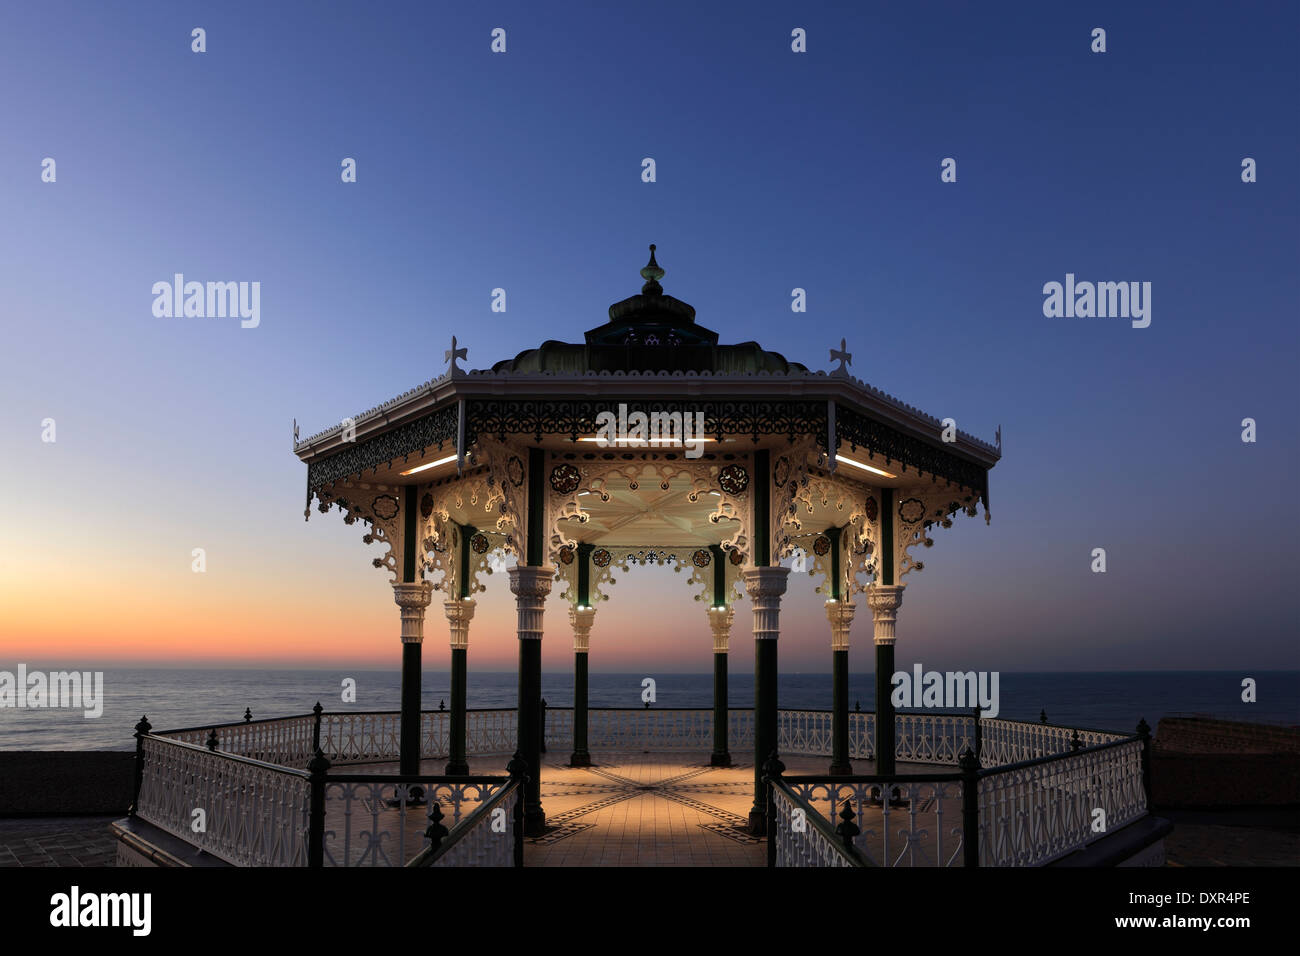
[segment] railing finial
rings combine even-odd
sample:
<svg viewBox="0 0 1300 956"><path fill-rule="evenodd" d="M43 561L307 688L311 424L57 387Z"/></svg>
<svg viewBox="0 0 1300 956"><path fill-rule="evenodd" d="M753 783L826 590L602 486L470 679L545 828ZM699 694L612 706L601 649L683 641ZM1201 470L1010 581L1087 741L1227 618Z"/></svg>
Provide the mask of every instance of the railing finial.
<svg viewBox="0 0 1300 956"><path fill-rule="evenodd" d="M842 841L846 850L851 852L855 850L854 839L861 833L861 829L853 822L856 815L853 811L850 798L846 797L842 809L838 815L843 822L837 825L835 831Z"/></svg>
<svg viewBox="0 0 1300 956"><path fill-rule="evenodd" d="M433 800L430 805L428 816L430 822L425 831L425 836L430 842L430 850L435 852L449 833L448 828L441 822L444 816L439 803Z"/></svg>
<svg viewBox="0 0 1300 956"><path fill-rule="evenodd" d="M314 716L313 737L313 752L318 755L322 754L320 741L321 725L323 710L321 703L318 700L312 711Z"/></svg>

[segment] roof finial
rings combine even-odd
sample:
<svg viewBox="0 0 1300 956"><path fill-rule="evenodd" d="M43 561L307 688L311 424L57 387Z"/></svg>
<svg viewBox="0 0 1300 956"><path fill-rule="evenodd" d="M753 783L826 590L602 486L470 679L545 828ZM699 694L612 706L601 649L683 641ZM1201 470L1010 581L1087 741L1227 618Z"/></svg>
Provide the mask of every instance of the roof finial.
<svg viewBox="0 0 1300 956"><path fill-rule="evenodd" d="M846 339L842 337L839 350L833 349L830 350L830 360L840 362L839 367L833 370L833 374L847 374L846 365L851 365L852 361L852 354L847 351Z"/></svg>
<svg viewBox="0 0 1300 956"><path fill-rule="evenodd" d="M456 364L457 359L467 359L467 348L457 348L458 343L455 335L452 335L451 348L445 351L444 358L450 365L449 371L453 376L457 373L464 372Z"/></svg>
<svg viewBox="0 0 1300 956"><path fill-rule="evenodd" d="M658 264L655 258L656 245L652 243L649 247L650 251L650 259L647 265L640 270L640 274L646 281L642 289L642 294L657 295L662 294L662 288L657 280L664 276L665 272Z"/></svg>

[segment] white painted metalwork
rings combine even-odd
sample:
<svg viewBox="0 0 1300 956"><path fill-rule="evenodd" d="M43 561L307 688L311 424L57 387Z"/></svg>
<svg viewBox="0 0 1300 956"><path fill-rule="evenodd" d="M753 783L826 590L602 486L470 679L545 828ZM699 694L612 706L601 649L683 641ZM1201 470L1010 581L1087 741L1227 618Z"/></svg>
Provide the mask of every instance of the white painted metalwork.
<svg viewBox="0 0 1300 956"><path fill-rule="evenodd" d="M1085 750L1056 759L1005 770L984 777L979 781L980 866L1041 866L1077 850L1146 814L1146 799L1142 778L1142 742L1134 740L1099 749ZM1095 809L1104 810L1106 831L1093 831Z"/></svg>
<svg viewBox="0 0 1300 956"><path fill-rule="evenodd" d="M875 726L875 714L871 712L865 712L853 711L848 714L849 736L849 754L851 759L874 760Z"/></svg>
<svg viewBox="0 0 1300 956"><path fill-rule="evenodd" d="M773 787L773 804L775 815L776 867L851 867L855 865L834 838L826 830L834 831L827 823L823 828L815 825L819 814L805 803L791 796L782 786Z"/></svg>
<svg viewBox="0 0 1300 956"><path fill-rule="evenodd" d="M143 775L136 813L139 818L227 862L242 866L306 866L310 787L305 773L209 751L194 744L148 736L142 741Z"/></svg>
<svg viewBox="0 0 1300 956"><path fill-rule="evenodd" d="M206 749L210 731L200 728L146 736L141 743L143 779L136 811L140 818L224 860L239 865L301 866L306 863L310 783L302 769L310 758L315 718L311 715L215 727L218 751ZM1126 735L1004 720L980 720L981 762L986 771L978 783L981 866L1034 866L1052 862L1146 814L1141 741ZM340 774L335 771L326 782L325 860L329 866L402 865L424 850L427 802L408 799L409 787L421 786L453 828L473 817L473 834L465 830L432 865L510 865L514 843L497 829L478 832L487 814L473 815L482 806L508 806L512 823L517 787L506 795L503 783L448 782ZM854 844L864 860L886 866L949 866L962 864L962 783L903 776L882 784L828 780L792 785L793 799L806 802L828 830L812 837L778 834L781 865L844 865L843 852L825 844L839 809L848 801L862 830ZM589 710L589 747L607 751L709 752L714 741L712 709L596 709ZM397 761L399 755L400 713L330 713L321 717L321 746L332 764ZM975 748L976 721L969 714L897 714L897 757L900 761L956 765L962 752ZM832 748L832 713L818 710L779 710L778 739L781 753L826 756ZM467 711L467 753L500 756L515 751L518 718L512 709ZM432 711L421 716L422 757L431 758L447 754L450 712ZM547 749L565 754L572 742L573 710L557 707L546 712ZM872 758L875 713L849 713L850 756ZM729 710L729 746L740 754L754 746L754 711ZM1092 829L1097 809L1105 811L1106 831ZM204 828L194 830L195 810L204 810ZM777 813L793 812L788 798Z"/></svg>
<svg viewBox="0 0 1300 956"><path fill-rule="evenodd" d="M896 715L895 731L896 739L895 755L898 761L957 765L960 755L968 748L975 750L974 717L966 715L908 713Z"/></svg>
<svg viewBox="0 0 1300 956"><path fill-rule="evenodd" d="M350 777L340 780L327 780L325 787L325 808L324 861L326 866L403 866L427 846L424 835L429 807L436 802L444 813L443 825L455 826L465 815L495 794L504 784L470 783L449 783L407 778L405 782ZM423 799L414 800L412 791L417 786L423 791Z"/></svg>
<svg viewBox="0 0 1300 956"><path fill-rule="evenodd" d="M501 789L461 825L461 829L452 831L444 840L445 849L428 865L432 867L510 867L514 865L514 842L515 808L522 795L522 790L516 783Z"/></svg>
<svg viewBox="0 0 1300 956"><path fill-rule="evenodd" d="M832 751L832 738L833 732L832 713L828 711L804 710L780 710L777 715L778 725L778 749L780 753L806 755L830 755Z"/></svg>
<svg viewBox="0 0 1300 956"><path fill-rule="evenodd" d="M998 719L983 719L980 723L982 743L981 750L981 766L989 769L1071 751L1074 734L1078 733L1081 749L1124 739L1130 735L1088 730L1080 730L1040 723L1011 721Z"/></svg>
<svg viewBox="0 0 1300 956"><path fill-rule="evenodd" d="M826 781L813 783L788 783L794 794L830 819L834 819L845 802L849 802L861 831L854 841L855 849L873 865L896 867L961 866L963 861L962 783L918 780L903 778L881 783L858 783Z"/></svg>

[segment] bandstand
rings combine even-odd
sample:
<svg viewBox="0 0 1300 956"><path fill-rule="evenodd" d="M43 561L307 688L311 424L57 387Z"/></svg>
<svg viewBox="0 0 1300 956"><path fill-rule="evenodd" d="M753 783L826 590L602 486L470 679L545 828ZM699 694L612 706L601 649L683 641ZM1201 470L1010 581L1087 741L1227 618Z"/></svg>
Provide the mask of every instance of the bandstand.
<svg viewBox="0 0 1300 956"><path fill-rule="evenodd" d="M609 803L649 789L608 772L611 754L668 753L692 774L732 774L735 782L706 785L736 801L733 827L774 866L1057 866L1161 863L1167 823L1148 816L1150 731L1119 733L992 718L978 713L895 713L891 700L897 622L905 589L941 528L988 507L988 475L1001 451L852 377L846 342L831 351L832 371L813 371L755 343L721 344L687 304L663 292L653 245L641 292L617 303L580 344L549 341L482 370L468 371L454 337L442 376L293 446L308 467L307 512L337 510L374 550L373 565L390 578L400 619L402 680L400 712L313 712L164 732L139 721L131 815L114 824L121 865L406 866L520 865L553 834L542 799L544 781L562 774L601 773ZM712 634L714 706L700 710L588 708L587 676L594 624L618 577L649 564L675 566L700 609L701 643ZM782 710L777 693L780 614L793 556L809 565L799 581L823 594L832 669L831 711ZM503 710L469 709L466 698L470 634L487 575L504 570L516 601L519 651L517 707ZM421 670L428 609L436 601L448 623L451 681L450 710L421 711ZM738 598L751 603L755 683L754 708L729 707L726 676ZM848 707L849 631L860 603L871 613L877 710ZM574 648L574 705L545 711L541 697L541 645L548 621ZM567 619L544 613L552 591L567 605ZM194 808L203 808L211 825L201 834L190 827ZM682 784L673 799L711 811Z"/></svg>
<svg viewBox="0 0 1300 956"><path fill-rule="evenodd" d="M833 676L833 774L849 774L848 634L861 596L873 618L875 641L878 771L892 774L895 726L889 704L897 620L908 575L923 569L919 552L959 515L988 514L988 471L1001 456L998 448L944 424L849 375L845 343L831 353L836 370L816 373L752 342L724 346L687 303L664 293L653 244L640 293L609 306L607 322L587 331L581 344L548 341L483 370L465 371L454 338L445 375L294 446L308 468L308 503L368 526L363 539L384 549L372 563L390 576L401 617L402 665L401 767L410 774L419 767L420 679L427 610L436 597L450 629L452 688L449 775L466 774L466 670L471 626L483 576L506 554L519 618L518 750L529 771L524 814L529 835L542 833L546 818L540 799L541 645L547 596L558 587L569 616L550 627L572 633L574 659L573 766L588 764L587 672L593 623L616 575L638 564L677 564L685 571L713 639L715 679L713 764L729 764L727 672L735 600L743 591L752 603L755 667L753 831L764 830L763 761L777 749L777 684L781 602L790 570L779 563L802 550L824 596Z"/></svg>

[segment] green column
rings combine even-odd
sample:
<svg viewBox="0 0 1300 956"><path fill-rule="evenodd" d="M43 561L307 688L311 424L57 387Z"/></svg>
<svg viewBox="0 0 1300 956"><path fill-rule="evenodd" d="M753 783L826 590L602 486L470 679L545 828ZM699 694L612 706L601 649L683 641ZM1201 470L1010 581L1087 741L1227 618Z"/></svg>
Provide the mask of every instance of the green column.
<svg viewBox="0 0 1300 956"><path fill-rule="evenodd" d="M876 746L875 745L876 774L891 775L895 773L895 714L891 696L892 688L891 680L895 667L893 644L877 642L875 646ZM894 548L894 524L895 494L892 488L881 488L880 584L895 585Z"/></svg>
<svg viewBox="0 0 1300 956"><path fill-rule="evenodd" d="M447 776L461 776L469 774L466 741L467 713L467 647L452 646L451 653L451 706L449 736L449 759L444 770ZM460 533L459 574L458 600L463 601L469 597L470 590L471 539L478 530L471 526L461 526ZM452 622L453 634L457 623Z"/></svg>
<svg viewBox="0 0 1300 956"><path fill-rule="evenodd" d="M590 586L590 556L595 547L591 544L579 543L577 547L577 606L574 610L573 624L575 632L573 733L573 749L569 766L584 767L592 765L588 746L588 649L590 618L595 614L591 609Z"/></svg>
<svg viewBox="0 0 1300 956"><path fill-rule="evenodd" d="M449 759L444 772L449 776L463 776L469 774L466 752L467 691L467 648L451 648L451 699Z"/></svg>
<svg viewBox="0 0 1300 956"><path fill-rule="evenodd" d="M550 590L553 569L543 567L545 556L545 454L540 448L528 448L528 459L525 564L510 569L511 590L516 595L519 640L517 746L528 776L524 791L524 822L526 836L540 836L545 832L546 822L540 794L542 739L541 712L541 655L542 619L546 596Z"/></svg>
<svg viewBox="0 0 1300 956"><path fill-rule="evenodd" d="M746 572L746 587L754 609L755 665L755 733L754 802L749 819L751 833L762 836L766 829L766 789L763 780L763 765L776 752L778 741L778 668L777 639L779 635L779 607L789 569L771 565L770 539L770 453L766 450L755 451L752 484L754 516L754 567Z"/></svg>
<svg viewBox="0 0 1300 956"><path fill-rule="evenodd" d="M399 767L402 774L418 774L420 770L420 733L422 690L422 642L413 640L403 643L401 687L401 710L399 736ZM411 584L417 583L417 486L409 485L404 488L403 555L403 567L402 582Z"/></svg>
<svg viewBox="0 0 1300 956"><path fill-rule="evenodd" d="M848 691L849 665L847 648L833 647L832 652L832 759L829 771L832 775L847 775L853 773L849 757L848 711ZM842 528L832 527L825 532L831 543L830 600L837 603L843 599L841 575L841 542ZM837 628L832 622L832 640L836 640Z"/></svg>
<svg viewBox="0 0 1300 956"><path fill-rule="evenodd" d="M712 628L714 636L713 725L713 749L710 761L711 766L728 767L732 765L729 749L728 654L728 640L734 612L727 604L728 595L726 589L726 556L719 545L711 545L710 549L713 572L713 604L710 610Z"/></svg>
<svg viewBox="0 0 1300 956"><path fill-rule="evenodd" d="M711 766L720 767L730 767L732 763L728 745L729 710L728 705L728 651L714 651L714 678L713 683L714 705L714 731L713 750L710 761Z"/></svg>
<svg viewBox="0 0 1300 956"><path fill-rule="evenodd" d="M519 642L518 749L526 761L528 776L524 796L525 833L530 836L541 836L545 829L545 815L541 805L540 788L541 750L541 643L539 639L523 638Z"/></svg>
<svg viewBox="0 0 1300 956"><path fill-rule="evenodd" d="M573 752L570 759L570 767L586 767L591 765L591 759L588 747L588 653L584 651L575 651L574 671Z"/></svg>

